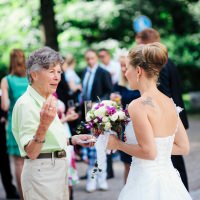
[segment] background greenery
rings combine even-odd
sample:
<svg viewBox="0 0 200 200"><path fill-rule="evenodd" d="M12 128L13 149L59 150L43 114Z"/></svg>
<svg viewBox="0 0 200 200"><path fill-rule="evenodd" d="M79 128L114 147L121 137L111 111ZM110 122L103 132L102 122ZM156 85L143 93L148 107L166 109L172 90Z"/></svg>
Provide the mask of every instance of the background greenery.
<svg viewBox="0 0 200 200"><path fill-rule="evenodd" d="M152 20L153 28L157 29L161 34L162 41L167 45L171 59L175 62L179 69L182 80L184 92L195 91L200 90L200 82L199 84L200 71L200 0L106 0L49 0L34 0L30 1L26 0L0 0L0 28L1 32L0 37L0 78L4 75L9 64L9 54L12 48L20 48L24 49L27 55L32 51L46 44L59 49L63 56L71 52L77 60L77 70L82 69L85 64L83 60L83 54L86 49L91 47L97 49L105 47L114 52L116 48L120 48L124 47L129 48L134 45L134 40L135 34L132 27L134 18L141 14L146 15ZM55 26L57 38L53 43L48 43L48 39L53 37L50 28ZM46 15L51 7L55 13L50 12L50 15ZM51 25L46 25L45 22L51 21ZM50 20L53 16L54 20Z"/></svg>

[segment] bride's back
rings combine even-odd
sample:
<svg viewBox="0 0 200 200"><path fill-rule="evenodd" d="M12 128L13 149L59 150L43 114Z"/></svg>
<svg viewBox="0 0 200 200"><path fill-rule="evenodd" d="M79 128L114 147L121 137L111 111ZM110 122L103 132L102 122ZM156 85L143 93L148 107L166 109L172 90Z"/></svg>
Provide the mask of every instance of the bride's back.
<svg viewBox="0 0 200 200"><path fill-rule="evenodd" d="M145 100L151 102L151 106L146 106L147 115L152 127L154 135L154 137L166 137L174 134L177 128L178 120L178 116L176 111L176 107L172 99L169 98L160 92L158 92L160 93L152 98L147 96Z"/></svg>

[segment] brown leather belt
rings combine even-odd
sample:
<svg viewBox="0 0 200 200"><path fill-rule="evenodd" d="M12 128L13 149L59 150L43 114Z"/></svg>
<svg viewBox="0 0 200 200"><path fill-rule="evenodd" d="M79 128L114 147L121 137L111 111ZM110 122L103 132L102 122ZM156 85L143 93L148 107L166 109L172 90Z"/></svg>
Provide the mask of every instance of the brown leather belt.
<svg viewBox="0 0 200 200"><path fill-rule="evenodd" d="M62 151L57 151L49 153L43 153L39 154L37 158L35 159L39 159L52 158L61 158L66 157L66 153L63 149ZM25 156L25 159L29 159L29 157L27 156Z"/></svg>

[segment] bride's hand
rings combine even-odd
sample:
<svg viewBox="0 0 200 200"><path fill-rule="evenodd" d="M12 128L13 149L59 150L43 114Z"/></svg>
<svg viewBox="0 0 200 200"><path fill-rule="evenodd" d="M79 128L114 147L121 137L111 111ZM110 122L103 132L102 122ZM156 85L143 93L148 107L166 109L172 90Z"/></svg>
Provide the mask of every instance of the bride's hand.
<svg viewBox="0 0 200 200"><path fill-rule="evenodd" d="M109 135L108 144L107 145L107 149L113 150L113 149L117 150L119 145L120 140L116 137L118 136L113 135Z"/></svg>

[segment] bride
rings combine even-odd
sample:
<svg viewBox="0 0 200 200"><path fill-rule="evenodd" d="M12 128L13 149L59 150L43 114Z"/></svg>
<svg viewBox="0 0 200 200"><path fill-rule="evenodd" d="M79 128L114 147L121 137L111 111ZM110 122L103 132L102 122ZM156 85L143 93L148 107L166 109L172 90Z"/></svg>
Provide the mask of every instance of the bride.
<svg viewBox="0 0 200 200"><path fill-rule="evenodd" d="M168 57L166 47L159 43L152 43L150 44L137 46L130 51L128 56L126 76L132 89L139 89L141 93L141 97L131 102L128 108L132 123L131 121L126 129L130 130L126 132L127 142L125 143L119 140L114 135L110 135L108 143L108 149L118 149L132 156L132 162L126 185L123 188L119 196L119 200L191 200L190 196L183 184L177 170L173 166L171 160L171 154L176 155L186 155L189 151L189 143L187 135L182 123L178 115L178 110L172 100L157 90L157 80L160 70L167 61Z"/></svg>

